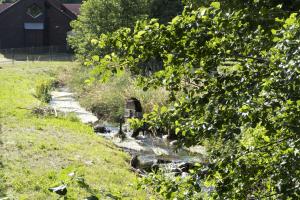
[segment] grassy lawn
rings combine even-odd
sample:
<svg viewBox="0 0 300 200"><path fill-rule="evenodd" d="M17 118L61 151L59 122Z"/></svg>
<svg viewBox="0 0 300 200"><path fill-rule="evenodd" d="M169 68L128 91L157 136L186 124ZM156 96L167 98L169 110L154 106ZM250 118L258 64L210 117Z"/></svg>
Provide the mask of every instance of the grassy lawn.
<svg viewBox="0 0 300 200"><path fill-rule="evenodd" d="M39 117L32 115L30 110L23 108L31 108L40 104L38 100L33 97L35 82L39 79L54 76L56 71L74 65L70 62L26 62L13 65L3 65L0 69L0 162L0 197L7 197L7 199L58 199L59 195L49 192L48 188L66 184L68 190L66 199L82 199L94 195L101 199L148 199L145 191L137 191L136 186L136 175L130 172L129 161L129 155L117 149L108 141L95 135L90 127L70 119L65 118L45 117Z"/></svg>

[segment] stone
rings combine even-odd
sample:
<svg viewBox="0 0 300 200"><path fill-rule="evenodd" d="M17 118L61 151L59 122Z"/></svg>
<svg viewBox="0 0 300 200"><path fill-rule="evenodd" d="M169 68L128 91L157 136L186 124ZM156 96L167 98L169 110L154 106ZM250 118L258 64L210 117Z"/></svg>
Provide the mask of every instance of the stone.
<svg viewBox="0 0 300 200"><path fill-rule="evenodd" d="M197 154L207 155L207 153L205 147L198 145L194 146L192 146L187 149L189 152Z"/></svg>
<svg viewBox="0 0 300 200"><path fill-rule="evenodd" d="M113 140L114 144L119 147L127 150L132 151L140 152L148 150L145 146L143 146L137 141L129 138L125 140L121 140L118 136L118 133L117 133Z"/></svg>
<svg viewBox="0 0 300 200"><path fill-rule="evenodd" d="M96 125L93 127L94 131L94 132L99 133L108 133L111 131L105 127L101 125Z"/></svg>
<svg viewBox="0 0 300 200"><path fill-rule="evenodd" d="M100 200L95 196L89 196L91 197L86 197L85 200Z"/></svg>
<svg viewBox="0 0 300 200"><path fill-rule="evenodd" d="M139 160L137 155L134 155L130 161L130 163L131 167L135 168L135 169L139 167Z"/></svg>
<svg viewBox="0 0 300 200"><path fill-rule="evenodd" d="M170 146L177 146L179 144L178 141L179 140L174 140L170 142Z"/></svg>
<svg viewBox="0 0 300 200"><path fill-rule="evenodd" d="M152 149L155 154L155 155L160 156L166 156L171 154L165 149L157 147L153 147Z"/></svg>
<svg viewBox="0 0 300 200"><path fill-rule="evenodd" d="M185 172L184 171L181 175L182 178L185 178L189 176L189 173Z"/></svg>
<svg viewBox="0 0 300 200"><path fill-rule="evenodd" d="M66 185L62 185L57 187L51 188L48 189L48 190L57 194L63 196L67 194L67 189Z"/></svg>
<svg viewBox="0 0 300 200"><path fill-rule="evenodd" d="M167 164L172 163L172 161L159 158L157 161L158 164Z"/></svg>
<svg viewBox="0 0 300 200"><path fill-rule="evenodd" d="M94 162L90 160L86 161L84 163L89 166L94 164Z"/></svg>
<svg viewBox="0 0 300 200"><path fill-rule="evenodd" d="M136 138L137 138L141 130L140 128L133 130L133 132L131 136L131 137Z"/></svg>
<svg viewBox="0 0 300 200"><path fill-rule="evenodd" d="M72 172L67 175L70 177L74 177L75 176L75 172Z"/></svg>
<svg viewBox="0 0 300 200"><path fill-rule="evenodd" d="M140 156L135 155L131 160L131 163L130 163L133 168L142 170L150 172L150 171L154 171L158 170L159 166L155 157L151 158L150 157Z"/></svg>
<svg viewBox="0 0 300 200"><path fill-rule="evenodd" d="M178 166L179 169L183 172L190 172L188 171L194 167L194 164L192 163L180 163Z"/></svg>
<svg viewBox="0 0 300 200"><path fill-rule="evenodd" d="M165 142L166 141L168 140L168 135L163 135L162 138Z"/></svg>

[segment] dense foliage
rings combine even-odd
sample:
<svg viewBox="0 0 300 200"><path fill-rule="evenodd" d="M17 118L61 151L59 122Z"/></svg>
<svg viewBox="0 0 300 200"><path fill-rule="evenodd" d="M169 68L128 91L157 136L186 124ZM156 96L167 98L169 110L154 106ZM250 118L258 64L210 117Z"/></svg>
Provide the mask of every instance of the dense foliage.
<svg viewBox="0 0 300 200"><path fill-rule="evenodd" d="M108 36L103 35L97 44L101 47L113 47L112 53L104 57L94 56L93 60L98 64L95 70L100 73L107 70L116 71L126 67L136 74L144 74L150 71L149 60L163 60L162 70L154 71L151 76L141 78L145 87L164 85L171 93L172 105L167 112L164 108L163 119L159 110L147 116L145 120L160 124L171 124L178 134L184 135L182 143L186 145L198 144L207 139L220 141L222 145L215 145L211 150L211 159L210 164L202 168L200 175L202 179L215 188L209 196L222 199L279 198L286 199L299 198L299 141L300 89L298 60L299 30L300 22L296 14L292 14L286 19L275 17L277 13L286 13L279 5L273 9L274 18L266 20L273 23L265 24L265 17L260 20L252 20L251 16L246 14L248 9L230 12L221 10L219 2L213 2L210 7L201 7L196 10L186 10L182 15L173 19L171 24L166 26L158 24L156 20L138 23L133 33L128 29L122 29ZM168 197L174 193L178 198L178 188L174 182L163 193ZM198 187L190 187L190 192L185 192L190 198L202 189ZM117 62L121 65L107 65L112 62ZM179 92L185 94L177 98Z"/></svg>
<svg viewBox="0 0 300 200"><path fill-rule="evenodd" d="M180 0L114 0L110 1L102 0L87 0L82 3L80 14L77 20L72 23L73 33L69 38L69 43L75 51L80 61L84 60L89 55L93 55L93 52L98 52L90 44L91 39L99 37L102 33L107 33L115 31L120 28L125 27L133 28L136 21L148 18L158 18L161 23L168 23L172 18L181 13L183 9L183 5Z"/></svg>
<svg viewBox="0 0 300 200"><path fill-rule="evenodd" d="M60 0L61 2L66 3L80 3L83 1L81 0ZM13 3L17 1L18 0L0 0L0 3Z"/></svg>
<svg viewBox="0 0 300 200"><path fill-rule="evenodd" d="M170 106L157 109L145 116L144 120L153 126L159 125L174 129L181 139L181 144L189 146L209 141L210 160L185 179L172 179L159 175L154 175L145 183L153 186L167 198L188 199L210 198L215 199L300 199L300 159L299 155L300 137L300 84L299 51L300 19L294 11L298 8L294 1L275 1L267 0L243 1L235 0L235 9L226 0L219 2L210 2L203 5L196 4L186 8L182 14L176 17L167 25L160 24L154 19L137 23L134 30L123 28L112 33L102 34L100 38L91 40L91 44L98 53L92 56L86 64L92 66L95 75L107 76L120 70L128 69L133 73L140 76L141 83L145 90L151 87L164 86L170 93ZM204 186L213 188L209 193Z"/></svg>
<svg viewBox="0 0 300 200"><path fill-rule="evenodd" d="M73 34L69 38L69 44L73 47L79 58L84 59L87 55L91 55L93 49L90 45L90 41L92 38L96 38L103 33L111 32L116 30L122 27L133 27L135 22L142 19L146 18L147 14L146 4L148 0L114 0L110 1L102 0L87 0L81 5L80 14L78 17L78 19L72 22Z"/></svg>
<svg viewBox="0 0 300 200"><path fill-rule="evenodd" d="M183 4L182 4L181 0L151 0L149 6L150 11L149 12L149 17L151 18L155 18L159 19L159 22L162 23L166 24L167 23L174 17L182 12L183 8Z"/></svg>
<svg viewBox="0 0 300 200"><path fill-rule="evenodd" d="M86 81L90 76L88 68L83 67L80 65L74 67L69 69L59 75L59 81L65 83L68 88L75 92L79 100L81 106L93 112L101 121L118 124L120 121L120 116L125 116L125 110L124 105L129 98L136 97L141 102L144 112L149 112L153 109L153 105L163 105L167 101L168 95L163 88L144 91L139 87L137 85L135 80L129 73L125 72L111 78L106 82L94 82L90 84L85 84Z"/></svg>

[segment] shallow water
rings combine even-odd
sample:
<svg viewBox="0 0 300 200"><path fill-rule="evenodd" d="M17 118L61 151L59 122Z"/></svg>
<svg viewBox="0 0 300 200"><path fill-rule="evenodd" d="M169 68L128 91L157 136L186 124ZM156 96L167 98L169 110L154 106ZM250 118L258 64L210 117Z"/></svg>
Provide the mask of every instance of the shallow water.
<svg viewBox="0 0 300 200"><path fill-rule="evenodd" d="M196 146L191 148L182 148L178 149L174 146L168 141L162 138L158 137L154 137L147 135L146 136L140 135L136 138L132 138L130 135L133 133L129 132L126 133L126 139L122 140L117 137L118 129L114 127L112 128L108 126L107 128L110 129L110 133L106 133L98 134L109 139L113 141L115 145L127 151L133 155L137 155L141 160L157 162L158 160L166 162L181 163L202 163L205 157L206 153L204 148L200 146Z"/></svg>
<svg viewBox="0 0 300 200"><path fill-rule="evenodd" d="M110 131L107 133L97 134L110 140L117 146L123 149L133 155L137 155L142 162L147 163L156 163L160 162L171 163L199 163L203 162L206 153L204 148L200 146L193 147L188 149L189 148L174 149L176 148L169 143L171 142L159 137L154 137L147 135L145 136L141 135L136 138L131 137L132 132L126 132L126 138L122 141L117 135L119 128L115 126L107 124L102 125ZM83 123L94 123L98 121L97 117L93 114L82 107L80 105L74 98L74 94L70 92L67 88L59 88L51 93L52 99L49 105L54 108L58 111L66 113L75 113L78 117Z"/></svg>

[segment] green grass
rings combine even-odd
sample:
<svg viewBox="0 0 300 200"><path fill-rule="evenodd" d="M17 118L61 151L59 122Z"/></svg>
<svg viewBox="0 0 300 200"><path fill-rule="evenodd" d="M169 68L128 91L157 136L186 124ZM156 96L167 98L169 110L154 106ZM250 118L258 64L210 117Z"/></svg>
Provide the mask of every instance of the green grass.
<svg viewBox="0 0 300 200"><path fill-rule="evenodd" d="M86 108L98 116L99 119L110 122L119 122L120 116L124 116L124 106L127 99L134 97L141 101L144 113L148 113L152 111L153 107L157 105L161 106L167 104L168 94L163 88L151 89L144 91L138 85L136 80L127 71L114 76L105 82L95 81L90 84L85 84L85 81L91 76L89 68L80 66L76 66L69 69L60 74L59 79L70 87L74 91L76 91L79 102Z"/></svg>
<svg viewBox="0 0 300 200"><path fill-rule="evenodd" d="M23 108L30 108L38 105L42 103L33 97L35 83L38 79L54 77L57 71L71 66L75 63L67 62L25 62L14 65L3 65L0 69L0 123L1 127L0 134L0 197L8 197L8 199L58 199L58 195L48 191L48 188L60 185L63 183L68 185L67 199L83 199L88 196L95 195L100 199L147 199L149 198L145 191L138 191L136 188L136 175L130 172L129 161L129 155L119 150L108 141L95 135L90 127L68 117L64 118L46 117L37 117L31 114L30 110ZM68 176L71 172L75 176Z"/></svg>

